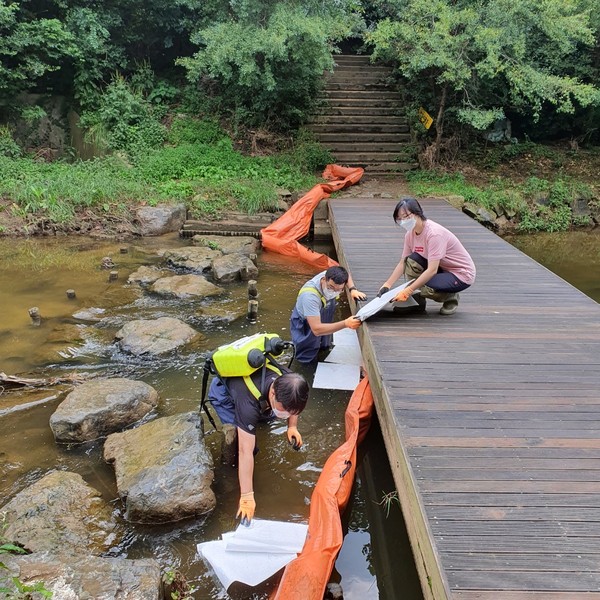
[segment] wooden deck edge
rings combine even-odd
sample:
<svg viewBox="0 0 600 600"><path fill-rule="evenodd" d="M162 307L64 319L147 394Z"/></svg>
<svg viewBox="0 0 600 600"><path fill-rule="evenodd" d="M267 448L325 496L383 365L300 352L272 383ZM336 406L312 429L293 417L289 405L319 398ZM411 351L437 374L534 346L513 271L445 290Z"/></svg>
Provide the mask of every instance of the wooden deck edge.
<svg viewBox="0 0 600 600"><path fill-rule="evenodd" d="M368 375L391 469L393 475L424 597L427 600L451 600L452 595L447 581L443 573L438 554L432 543L433 537L425 517L425 513L418 494L406 452L399 437L390 402L385 391L381 385L381 378L368 330L367 324L358 330L362 350L364 366ZM342 246L339 242L339 232L330 211L329 219L339 264L349 269ZM357 309L356 304L348 295L348 300L354 313Z"/></svg>

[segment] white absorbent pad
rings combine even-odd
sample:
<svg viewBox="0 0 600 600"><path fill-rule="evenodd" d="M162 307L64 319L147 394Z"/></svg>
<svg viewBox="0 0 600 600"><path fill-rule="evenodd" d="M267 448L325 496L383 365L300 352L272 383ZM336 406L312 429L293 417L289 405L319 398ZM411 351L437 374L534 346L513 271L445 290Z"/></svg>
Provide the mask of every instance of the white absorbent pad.
<svg viewBox="0 0 600 600"><path fill-rule="evenodd" d="M222 539L197 544L198 552L210 565L226 590L235 581L250 586L256 586L270 577L296 557L303 547L309 525L276 521L253 519L250 526L239 525L235 532L227 532L222 535Z"/></svg>

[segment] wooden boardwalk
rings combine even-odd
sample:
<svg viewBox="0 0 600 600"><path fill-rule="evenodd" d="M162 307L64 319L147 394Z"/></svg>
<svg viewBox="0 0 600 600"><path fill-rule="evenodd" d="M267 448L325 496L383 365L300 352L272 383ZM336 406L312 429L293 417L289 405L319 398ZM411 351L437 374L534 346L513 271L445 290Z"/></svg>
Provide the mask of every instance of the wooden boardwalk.
<svg viewBox="0 0 600 600"><path fill-rule="evenodd" d="M426 216L453 230L473 257L479 274L473 287L461 293L458 311L451 317L439 315L439 304L428 300L427 314L377 315L359 329L365 362L376 401L376 406L426 598L461 600L600 600L600 305L441 199L422 202ZM357 286L372 298L399 260L404 232L392 222L393 200L366 198L329 200L330 218L339 261L350 270Z"/></svg>

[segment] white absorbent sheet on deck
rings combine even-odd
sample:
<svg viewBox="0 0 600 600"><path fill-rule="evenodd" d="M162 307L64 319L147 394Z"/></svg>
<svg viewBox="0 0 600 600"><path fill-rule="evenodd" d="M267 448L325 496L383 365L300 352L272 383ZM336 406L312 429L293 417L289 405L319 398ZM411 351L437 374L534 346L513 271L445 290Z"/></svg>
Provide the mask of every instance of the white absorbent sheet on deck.
<svg viewBox="0 0 600 600"><path fill-rule="evenodd" d="M322 389L354 390L360 381L360 366L355 364L340 364L325 362L318 363L313 382L313 388Z"/></svg>
<svg viewBox="0 0 600 600"><path fill-rule="evenodd" d="M197 544L198 552L210 565L226 590L235 581L251 586L255 586L263 582L294 559L301 550L305 541L308 525L303 524L253 519L249 527L241 525L233 532L223 533L223 539Z"/></svg>
<svg viewBox="0 0 600 600"><path fill-rule="evenodd" d="M376 297L360 309L355 316L363 321L387 307L393 307L390 303L393 297L415 280L411 280L385 293L379 298ZM405 302L398 302L394 303L394 306L401 307L407 307L416 306L417 302L410 296Z"/></svg>

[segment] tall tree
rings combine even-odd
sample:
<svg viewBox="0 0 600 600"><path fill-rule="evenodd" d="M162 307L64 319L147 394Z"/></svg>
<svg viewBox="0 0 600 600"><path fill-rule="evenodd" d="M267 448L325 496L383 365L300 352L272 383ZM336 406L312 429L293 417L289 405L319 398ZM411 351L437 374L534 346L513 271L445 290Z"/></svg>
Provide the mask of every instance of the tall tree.
<svg viewBox="0 0 600 600"><path fill-rule="evenodd" d="M576 108L600 104L600 92L595 82L574 69L581 48L591 49L596 40L590 20L590 0L521 0L517 3L510 0L387 0L376 4L389 16L378 23L368 37L375 49L374 56L395 61L400 72L412 85L421 98L430 97L436 106L436 133L434 158L440 146L444 132L444 122L447 114L478 129L484 129L508 110L531 115L537 120L547 106L558 112L572 113Z"/></svg>

